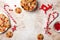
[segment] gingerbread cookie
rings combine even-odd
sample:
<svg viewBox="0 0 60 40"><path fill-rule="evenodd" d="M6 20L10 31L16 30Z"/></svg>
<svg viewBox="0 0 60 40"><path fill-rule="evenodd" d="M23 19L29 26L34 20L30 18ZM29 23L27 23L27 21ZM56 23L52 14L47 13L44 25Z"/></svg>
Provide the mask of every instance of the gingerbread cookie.
<svg viewBox="0 0 60 40"><path fill-rule="evenodd" d="M22 11L22 9L18 7L15 9L16 14L17 12L19 15Z"/></svg>
<svg viewBox="0 0 60 40"><path fill-rule="evenodd" d="M37 40L43 40L44 38L43 34L38 34L37 38L39 39Z"/></svg>
<svg viewBox="0 0 60 40"><path fill-rule="evenodd" d="M13 34L14 33L10 31L6 33L6 37L11 38L12 38Z"/></svg>

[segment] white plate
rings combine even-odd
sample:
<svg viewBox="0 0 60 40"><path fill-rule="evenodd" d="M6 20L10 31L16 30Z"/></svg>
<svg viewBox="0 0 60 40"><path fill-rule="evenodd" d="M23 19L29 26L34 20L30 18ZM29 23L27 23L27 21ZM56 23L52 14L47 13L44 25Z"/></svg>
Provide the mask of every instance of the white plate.
<svg viewBox="0 0 60 40"><path fill-rule="evenodd" d="M6 15L6 13L2 7L0 7L0 14L4 14L8 19L10 18ZM0 34L2 34L6 32L10 27L8 28L6 28L4 32L0 32ZM9 21L10 21L11 20L9 20Z"/></svg>

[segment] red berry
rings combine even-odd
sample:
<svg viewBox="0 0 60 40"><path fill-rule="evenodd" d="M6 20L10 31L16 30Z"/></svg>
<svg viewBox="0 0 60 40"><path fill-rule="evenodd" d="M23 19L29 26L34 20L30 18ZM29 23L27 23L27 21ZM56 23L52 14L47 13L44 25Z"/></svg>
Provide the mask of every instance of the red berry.
<svg viewBox="0 0 60 40"><path fill-rule="evenodd" d="M58 32L60 29L60 22L56 22L54 25L54 27Z"/></svg>

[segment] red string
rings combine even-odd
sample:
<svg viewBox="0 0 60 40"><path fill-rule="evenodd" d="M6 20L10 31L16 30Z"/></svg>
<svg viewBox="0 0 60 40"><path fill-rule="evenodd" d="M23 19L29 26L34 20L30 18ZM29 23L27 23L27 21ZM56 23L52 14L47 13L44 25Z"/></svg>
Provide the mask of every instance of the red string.
<svg viewBox="0 0 60 40"><path fill-rule="evenodd" d="M9 7L9 5L4 5L4 9L8 14L8 16L12 19L15 24L16 22L10 14L6 9L6 6Z"/></svg>
<svg viewBox="0 0 60 40"><path fill-rule="evenodd" d="M49 28L49 25L58 17L58 13L56 12L51 13L53 14L50 13L48 17L47 25L45 29L46 29L45 32L46 34L47 32L50 36L52 33L48 31L52 28ZM53 20L50 22L49 23L50 19L50 16L52 15L53 16ZM54 14L57 14L56 18L55 16L54 18Z"/></svg>

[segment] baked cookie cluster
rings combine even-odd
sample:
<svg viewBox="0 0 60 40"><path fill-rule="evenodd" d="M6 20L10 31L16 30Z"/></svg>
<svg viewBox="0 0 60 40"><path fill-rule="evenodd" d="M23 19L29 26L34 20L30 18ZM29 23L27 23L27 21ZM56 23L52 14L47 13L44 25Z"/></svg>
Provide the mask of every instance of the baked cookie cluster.
<svg viewBox="0 0 60 40"><path fill-rule="evenodd" d="M33 11L35 8L36 10L37 4L36 0L21 0L21 5L23 9L29 11Z"/></svg>
<svg viewBox="0 0 60 40"><path fill-rule="evenodd" d="M0 14L0 33L1 33L5 31L6 31L6 29L10 27L10 23L8 18L3 14Z"/></svg>

